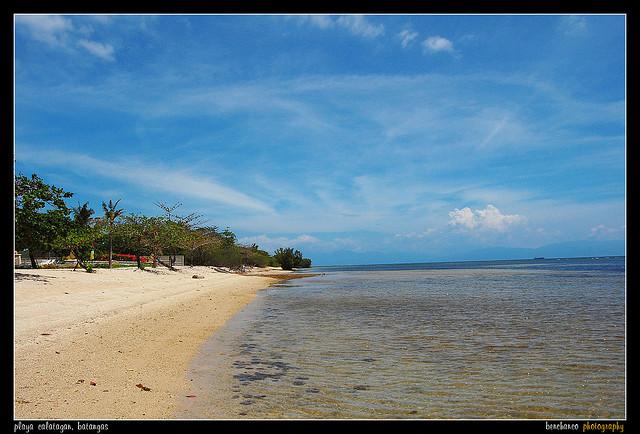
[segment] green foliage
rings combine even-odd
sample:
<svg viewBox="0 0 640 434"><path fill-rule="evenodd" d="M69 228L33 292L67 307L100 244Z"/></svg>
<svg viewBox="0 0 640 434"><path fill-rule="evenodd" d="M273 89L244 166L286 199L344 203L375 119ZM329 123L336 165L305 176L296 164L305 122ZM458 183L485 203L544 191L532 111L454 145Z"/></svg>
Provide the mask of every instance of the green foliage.
<svg viewBox="0 0 640 434"><path fill-rule="evenodd" d="M168 206L161 202L155 204L165 211L163 216L153 217L132 214L126 215L118 207L119 201L102 202L103 217L92 218L95 212L89 206L88 202L69 209L64 200L74 195L54 186L49 186L34 173L30 178L20 175L15 177L16 250L29 249L33 267L37 267L34 255L50 252L63 256L73 255L81 266L90 272L105 265L90 264L91 253L109 259L109 268L114 266L111 259L114 252L135 255L138 268L144 268L141 256L184 255L190 265L223 266L233 268L244 266L281 266L286 269L310 266L311 261L303 257L300 251L289 248L277 250L274 256L254 245L250 246L239 245L236 234L228 228L220 232L216 226L198 227L199 214L191 214L181 218L173 212L182 204Z"/></svg>
<svg viewBox="0 0 640 434"><path fill-rule="evenodd" d="M253 245L251 248L244 247L246 254L246 265L253 266L261 267L265 267L270 266L275 263L274 259L270 256L268 252L259 249L257 245Z"/></svg>
<svg viewBox="0 0 640 434"><path fill-rule="evenodd" d="M223 247L231 247L235 245L237 240L236 235L228 228L226 228L220 235L222 241Z"/></svg>
<svg viewBox="0 0 640 434"><path fill-rule="evenodd" d="M112 233L114 246L119 253L130 253L136 255L137 262L139 268L143 268L140 257L152 254L154 249L155 233L153 229L154 223L154 218L141 215L132 214L123 217L122 222L114 227Z"/></svg>
<svg viewBox="0 0 640 434"><path fill-rule="evenodd" d="M301 252L292 248L278 248L274 253L274 257L278 262L283 270L291 270L294 268L309 268L311 265L311 260L303 257Z"/></svg>
<svg viewBox="0 0 640 434"><path fill-rule="evenodd" d="M109 268L109 265L107 264L94 264L93 267L94 269L101 268L99 269L104 269ZM118 263L113 263L111 267L112 268L116 269L117 268L124 268L129 267Z"/></svg>
<svg viewBox="0 0 640 434"><path fill-rule="evenodd" d="M98 224L89 217L95 212L86 203L73 209L74 218L70 225L70 229L65 233L58 236L54 243L54 246L59 255L64 256L71 254L76 258L77 264L81 266L88 272L93 272L92 264L88 262L92 259L91 254L95 249L96 245L103 236Z"/></svg>
<svg viewBox="0 0 640 434"><path fill-rule="evenodd" d="M307 258L303 258L300 263L298 267L301 268L310 268L312 263L311 259Z"/></svg>
<svg viewBox="0 0 640 434"><path fill-rule="evenodd" d="M81 206L75 207L73 209L74 218L73 221L76 225L81 226L88 226L91 221L91 216L96 212L88 206L88 202L87 202Z"/></svg>
<svg viewBox="0 0 640 434"><path fill-rule="evenodd" d="M23 175L15 176L15 248L19 250L28 249L33 268L39 267L35 260L35 255L51 250L56 240L67 233L70 228L70 210L63 199L71 198L74 193L66 192L61 188L46 184L42 179L33 173L30 179Z"/></svg>
<svg viewBox="0 0 640 434"><path fill-rule="evenodd" d="M280 265L283 270L292 270L294 266L294 257L292 248L279 248L274 252L274 256Z"/></svg>
<svg viewBox="0 0 640 434"><path fill-rule="evenodd" d="M117 209L118 204L121 199L118 199L114 204L110 198L108 205L103 200L102 205L104 217L109 226L113 226L117 218L119 218L123 214L124 210L122 209Z"/></svg>
<svg viewBox="0 0 640 434"><path fill-rule="evenodd" d="M123 214L124 210L122 209L117 209L118 204L121 200L119 198L114 204L110 198L108 205L103 200L102 205L104 214L104 218L103 222L106 223L107 232L108 236L108 251L109 249L108 267L111 268L113 267L112 259L113 255L113 227L117 219Z"/></svg>

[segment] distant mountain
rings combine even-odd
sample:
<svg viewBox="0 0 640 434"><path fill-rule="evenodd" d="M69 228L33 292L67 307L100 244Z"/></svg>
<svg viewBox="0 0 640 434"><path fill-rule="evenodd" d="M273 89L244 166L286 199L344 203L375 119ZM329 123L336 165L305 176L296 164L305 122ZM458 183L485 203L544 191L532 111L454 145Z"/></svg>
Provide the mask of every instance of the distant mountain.
<svg viewBox="0 0 640 434"><path fill-rule="evenodd" d="M316 251L310 255L313 260L312 265L320 266L325 265L335 265L356 264L360 265L373 264L441 262L456 261L527 259L539 257L552 258L569 257L621 256L625 254L624 246L624 240L602 241L588 240L556 243L536 248L492 247L474 250L463 253L452 253L448 256L425 256L415 252L396 253L382 252L362 252L342 251L321 253Z"/></svg>
<svg viewBox="0 0 640 434"><path fill-rule="evenodd" d="M621 256L625 254L625 245L624 240L608 240L604 241L592 240L581 240L569 242L556 243L536 248L526 248L494 247L474 250L458 256L454 258L448 258L448 260L491 260L514 259L530 259L536 257L554 258L561 257L586 257L609 256Z"/></svg>

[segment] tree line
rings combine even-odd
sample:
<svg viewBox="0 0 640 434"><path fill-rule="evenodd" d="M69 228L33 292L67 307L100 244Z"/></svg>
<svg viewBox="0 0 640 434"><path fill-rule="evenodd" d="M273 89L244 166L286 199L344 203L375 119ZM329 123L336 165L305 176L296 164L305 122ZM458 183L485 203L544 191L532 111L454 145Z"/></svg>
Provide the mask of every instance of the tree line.
<svg viewBox="0 0 640 434"><path fill-rule="evenodd" d="M98 218L87 202L74 208L67 205L66 200L73 197L73 193L66 191L62 188L47 184L35 173L30 178L20 174L15 177L15 246L18 251L28 249L31 266L38 269L37 257L47 254L60 258L73 257L76 261L76 267L81 267L89 272L93 271L93 259L105 259L109 268L114 266L114 253L132 255L138 268L143 269L148 265L154 266L161 265L174 270L176 255L185 255L185 264L227 267L235 269L247 266L279 266L286 269L311 267L311 260L302 256L301 252L289 247L277 249L272 255L255 244L248 246L239 244L236 235L228 228L221 230L216 226L209 226L201 223L201 215L195 213L184 216L178 214L179 203L168 205L163 202L155 202L161 212L157 217L132 213L126 214L119 201L102 202L102 214ZM160 256L170 257L169 261L161 261Z"/></svg>

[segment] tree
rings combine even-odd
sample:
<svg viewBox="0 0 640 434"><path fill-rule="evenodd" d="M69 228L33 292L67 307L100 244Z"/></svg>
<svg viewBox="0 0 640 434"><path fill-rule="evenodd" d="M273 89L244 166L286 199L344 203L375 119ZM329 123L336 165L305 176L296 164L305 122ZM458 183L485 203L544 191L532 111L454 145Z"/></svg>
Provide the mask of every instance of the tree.
<svg viewBox="0 0 640 434"><path fill-rule="evenodd" d="M274 252L274 256L280 265L283 270L292 270L294 267L294 253L292 248L279 248Z"/></svg>
<svg viewBox="0 0 640 434"><path fill-rule="evenodd" d="M66 253L64 254L72 253L76 260L76 269L78 265L88 272L93 272L93 266L87 262L92 259L91 254L97 241L101 236L97 222L90 217L96 212L89 207L88 202L83 205L73 208L74 217L69 230L63 234L59 234L54 244L56 248Z"/></svg>
<svg viewBox="0 0 640 434"><path fill-rule="evenodd" d="M17 250L28 249L32 267L39 268L35 257L35 253L43 253L53 248L58 237L68 232L70 224L69 216L71 211L67 206L64 199L72 197L73 193L65 191L61 188L46 184L38 175L32 173L31 178L21 175L15 176L15 242Z"/></svg>
<svg viewBox="0 0 640 434"><path fill-rule="evenodd" d="M295 250L293 254L294 264L294 268L309 268L311 265L311 260L307 258L304 258L302 254L299 250Z"/></svg>
<svg viewBox="0 0 640 434"><path fill-rule="evenodd" d="M74 216L74 220L73 218L74 223L80 226L88 226L91 221L91 216L96 212L88 206L88 202L85 202L82 206L78 205L72 209Z"/></svg>
<svg viewBox="0 0 640 434"><path fill-rule="evenodd" d="M124 210L122 209L117 209L118 204L121 199L118 199L114 204L110 198L108 205L102 201L102 206L104 213L104 219L107 225L108 234L109 240L109 253L108 266L110 270L112 267L113 245L113 228L116 220L123 214Z"/></svg>
<svg viewBox="0 0 640 434"><path fill-rule="evenodd" d="M311 259L307 258L303 258L301 264L300 262L299 268L310 268L312 263Z"/></svg>
<svg viewBox="0 0 640 434"><path fill-rule="evenodd" d="M208 228L198 228L188 231L185 238L185 244L190 253L190 265L193 266L194 262L195 251L207 245L213 245L217 246L221 243L220 239L217 235L216 228Z"/></svg>
<svg viewBox="0 0 640 434"><path fill-rule="evenodd" d="M150 239L153 250L154 256L158 262L173 271L177 271L173 266L175 263L175 259L178 249L182 247L186 242L188 229L183 223L172 221L163 217L156 217L151 219L152 227L151 225ZM165 252L169 252L169 262L168 265L158 258Z"/></svg>
<svg viewBox="0 0 640 434"><path fill-rule="evenodd" d="M278 248L274 253L274 258L278 261L280 265L283 270L291 270L294 268L307 268L311 266L311 260L307 258L304 258L302 254L299 250L295 250L291 248Z"/></svg>
<svg viewBox="0 0 640 434"><path fill-rule="evenodd" d="M76 260L76 269L78 265L88 272L93 272L92 265L87 262L91 260L91 252L97 239L101 236L95 225L89 225L85 226L75 225L63 236L58 237L55 243L56 248L67 253L72 253Z"/></svg>
<svg viewBox="0 0 640 434"><path fill-rule="evenodd" d="M191 232L198 223L202 216L196 213L192 213L186 216L178 216L173 212L183 204L181 203L176 203L170 206L162 202L156 202L155 205L162 209L165 213L164 219L160 221L162 232L162 247L168 252L170 259L170 267L172 270L176 259L177 251L183 248L185 249L192 246L190 239Z"/></svg>
<svg viewBox="0 0 640 434"><path fill-rule="evenodd" d="M138 268L143 269L141 261L141 256L153 253L152 226L153 225L152 218L141 215L130 214L123 217L121 223L113 227L113 238L115 243L122 249L134 255L135 255Z"/></svg>
<svg viewBox="0 0 640 434"><path fill-rule="evenodd" d="M220 233L220 235L222 239L222 243L225 248L227 248L231 247L235 245L237 240L236 235L227 227L224 231Z"/></svg>

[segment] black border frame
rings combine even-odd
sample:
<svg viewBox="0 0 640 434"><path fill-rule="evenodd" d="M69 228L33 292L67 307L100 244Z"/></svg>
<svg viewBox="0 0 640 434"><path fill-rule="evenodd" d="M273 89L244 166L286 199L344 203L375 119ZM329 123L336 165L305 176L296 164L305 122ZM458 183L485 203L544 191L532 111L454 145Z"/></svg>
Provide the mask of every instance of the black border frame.
<svg viewBox="0 0 640 434"><path fill-rule="evenodd" d="M13 208L14 144L13 128L14 98L13 90L14 44L13 15L19 13L55 13L198 14L311 14L315 13L336 14L346 13L379 14L586 14L625 14L627 23L627 83L626 94L627 108L626 221L631 222L629 217L638 183L635 173L640 166L637 157L638 135L638 57L637 9L632 8L631 1L609 0L589 0L578 3L541 1L479 1L421 2L372 0L366 3L298 3L246 1L241 2L163 1L150 4L114 1L108 3L24 1L6 6L2 19L2 46L4 78L3 116L2 133L4 146L12 146L12 158L3 160L9 167L4 171L6 194L3 198L9 210ZM539 420L380 420L273 420L221 421L199 420L78 420L63 419L48 421L54 423L69 423L77 433L77 423L107 424L109 432L160 430L172 432L228 431L254 429L276 430L284 432L368 429L423 430L444 432L459 430L463 432L485 431L499 433L548 432L547 423L579 423L581 433L583 421ZM2 342L4 359L2 376L3 424L9 432L26 432L14 430L17 423L33 424L33 432L39 432L38 426L47 420L17 420L13 418L13 289L13 271L6 274L11 283L2 289ZM626 259L627 301L627 418L619 421L627 432L633 430L638 402L634 393L638 387L633 368L632 348L635 336L632 332L633 309L637 300L630 283L629 248L633 226L627 223ZM4 264L12 263L13 231L4 230Z"/></svg>

